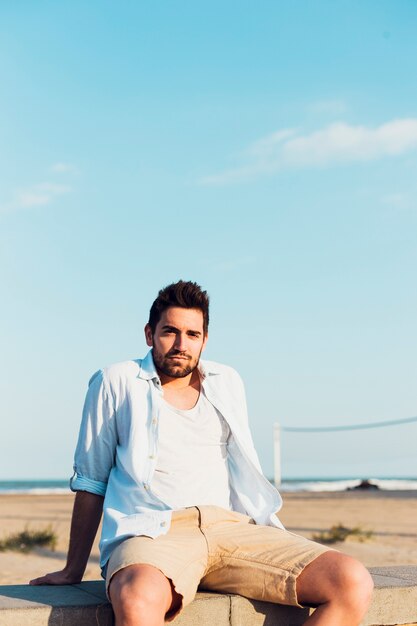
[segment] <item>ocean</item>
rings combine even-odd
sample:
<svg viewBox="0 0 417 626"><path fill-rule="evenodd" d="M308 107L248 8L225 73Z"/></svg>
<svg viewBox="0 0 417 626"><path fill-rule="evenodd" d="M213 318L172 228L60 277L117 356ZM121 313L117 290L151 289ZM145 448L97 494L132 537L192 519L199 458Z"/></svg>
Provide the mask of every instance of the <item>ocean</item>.
<svg viewBox="0 0 417 626"><path fill-rule="evenodd" d="M282 492L333 492L344 491L357 487L362 481L354 478L339 478L335 479L323 478L298 478L296 479L283 479L282 483L279 489ZM70 493L69 484L69 479L63 480L14 480L0 481L0 495L13 494L31 494L35 495L58 494L66 494ZM372 478L368 480L378 488L383 491L408 491L417 490L417 478Z"/></svg>

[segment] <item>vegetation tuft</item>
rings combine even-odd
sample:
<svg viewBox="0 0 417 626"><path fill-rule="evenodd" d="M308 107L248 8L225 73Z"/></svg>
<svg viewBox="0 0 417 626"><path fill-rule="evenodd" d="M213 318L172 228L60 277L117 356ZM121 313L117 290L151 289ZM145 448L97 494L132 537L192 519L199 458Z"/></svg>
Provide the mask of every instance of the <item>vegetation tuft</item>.
<svg viewBox="0 0 417 626"><path fill-rule="evenodd" d="M359 526L349 528L340 523L332 526L329 530L312 535L313 540L325 544L332 544L345 541L346 539L351 538L361 543L370 540L373 536L373 531L369 530L364 530Z"/></svg>
<svg viewBox="0 0 417 626"><path fill-rule="evenodd" d="M8 535L7 537L0 539L0 552L10 550L24 552L29 552L36 547L48 547L54 551L57 541L57 536L51 525L46 528L41 530L31 530L27 527L22 531Z"/></svg>

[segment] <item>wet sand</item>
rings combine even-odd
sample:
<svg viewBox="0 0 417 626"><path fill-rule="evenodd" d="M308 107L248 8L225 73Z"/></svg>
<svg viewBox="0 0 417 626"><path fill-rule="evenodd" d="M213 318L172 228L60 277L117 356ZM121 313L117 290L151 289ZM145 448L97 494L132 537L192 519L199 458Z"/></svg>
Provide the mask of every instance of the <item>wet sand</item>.
<svg viewBox="0 0 417 626"><path fill-rule="evenodd" d="M372 539L363 543L351 540L332 546L357 558L367 566L417 564L417 491L403 492L364 492L353 491L338 493L283 493L284 505L279 516L288 530L309 537L316 533L326 530L338 522L350 527L357 526L373 532ZM28 554L13 552L0 552L0 584L25 584L30 579L64 567L68 541L72 507L74 494L62 495L0 495L0 538L28 527L32 529L42 529L51 524L58 537L56 550L38 549ZM98 543L97 536L84 579L91 580L100 578Z"/></svg>

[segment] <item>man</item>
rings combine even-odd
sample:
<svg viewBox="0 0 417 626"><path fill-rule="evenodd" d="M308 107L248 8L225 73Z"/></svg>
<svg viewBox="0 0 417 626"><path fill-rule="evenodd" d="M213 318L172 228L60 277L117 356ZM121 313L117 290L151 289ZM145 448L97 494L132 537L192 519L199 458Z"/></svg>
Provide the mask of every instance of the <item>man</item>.
<svg viewBox="0 0 417 626"><path fill-rule="evenodd" d="M180 281L162 289L152 306L145 333L147 343L152 349L144 359L116 364L95 374L90 382L76 451L72 489L76 491L67 564L64 570L33 580L30 584L67 584L81 581L104 506L103 530L100 545L102 569L108 595L113 607L117 626L162 626L192 600L198 587L284 604L318 607L305 623L311 626L358 626L367 609L372 591L372 581L366 569L354 559L284 530L275 514L283 504L279 494L263 476L249 430L243 385L237 373L225 365L199 360L207 341L209 316L208 296L196 283Z"/></svg>

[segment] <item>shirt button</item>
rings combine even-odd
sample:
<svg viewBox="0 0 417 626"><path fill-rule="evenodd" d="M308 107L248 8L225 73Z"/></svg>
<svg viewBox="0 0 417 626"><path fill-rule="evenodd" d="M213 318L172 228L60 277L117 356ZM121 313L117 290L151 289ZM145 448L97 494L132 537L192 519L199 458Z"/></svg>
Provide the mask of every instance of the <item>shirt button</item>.
<svg viewBox="0 0 417 626"><path fill-rule="evenodd" d="M155 425L157 424L157 418L153 418L152 420L152 424Z"/></svg>
<svg viewBox="0 0 417 626"><path fill-rule="evenodd" d="M149 455L149 457L148 458L152 460L155 459L155 455Z"/></svg>
<svg viewBox="0 0 417 626"><path fill-rule="evenodd" d="M166 527L166 525L167 525L165 521L161 522L160 526L162 527Z"/></svg>
<svg viewBox="0 0 417 626"><path fill-rule="evenodd" d="M149 490L149 485L145 483L144 484L144 488L145 490Z"/></svg>

